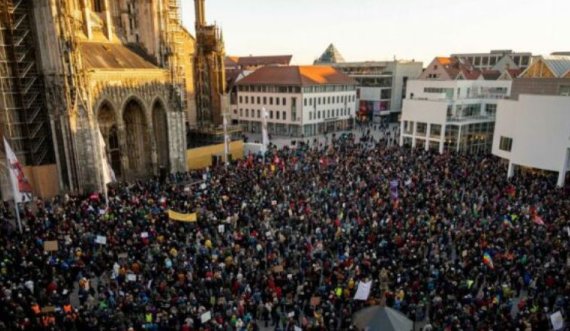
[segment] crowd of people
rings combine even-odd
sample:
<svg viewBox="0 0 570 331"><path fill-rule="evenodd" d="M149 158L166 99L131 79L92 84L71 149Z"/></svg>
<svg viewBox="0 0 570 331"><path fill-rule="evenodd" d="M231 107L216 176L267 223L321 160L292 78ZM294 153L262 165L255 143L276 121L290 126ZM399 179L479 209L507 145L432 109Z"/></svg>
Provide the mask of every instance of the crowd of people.
<svg viewBox="0 0 570 331"><path fill-rule="evenodd" d="M556 188L551 177L526 171L507 181L505 164L493 156L481 155L440 154L387 146L386 141L343 135L319 145L296 144L295 148L270 149L264 157L254 154L232 164L196 172L173 175L163 183L158 179L110 185L108 206L102 195L68 196L26 204L22 209L23 234L13 226L11 209L5 205L0 238L0 330L247 330L352 330L352 314L364 307L377 304L393 307L428 330L549 330L549 316L556 311L570 311L570 224L570 198L568 189ZM353 300L360 282L373 281L368 300ZM169 218L168 211L197 214L197 221L180 222ZM57 247L46 248L45 243L57 241Z"/></svg>

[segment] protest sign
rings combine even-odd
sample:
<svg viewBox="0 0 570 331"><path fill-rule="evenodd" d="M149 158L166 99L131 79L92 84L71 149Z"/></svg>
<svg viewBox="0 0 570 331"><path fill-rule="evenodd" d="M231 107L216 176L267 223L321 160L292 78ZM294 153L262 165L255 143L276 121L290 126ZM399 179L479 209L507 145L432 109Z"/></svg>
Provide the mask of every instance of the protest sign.
<svg viewBox="0 0 570 331"><path fill-rule="evenodd" d="M211 311L208 311L204 313L201 316L201 323L205 323L211 320Z"/></svg>
<svg viewBox="0 0 570 331"><path fill-rule="evenodd" d="M190 213L188 214L180 213L170 210L168 210L168 215L171 220L183 222L196 222L197 220L197 213Z"/></svg>
<svg viewBox="0 0 570 331"><path fill-rule="evenodd" d="M552 325L552 330L556 331L563 330L564 328L564 318L559 310L549 316L550 317L550 321Z"/></svg>
<svg viewBox="0 0 570 331"><path fill-rule="evenodd" d="M44 251L47 252L57 251L58 249L58 242L56 241L48 241L44 242Z"/></svg>
<svg viewBox="0 0 570 331"><path fill-rule="evenodd" d="M359 282L359 283L357 291L354 297L354 300L360 300L364 301L368 300L368 298L370 294L371 289L372 281L364 282Z"/></svg>
<svg viewBox="0 0 570 331"><path fill-rule="evenodd" d="M97 236L95 242L98 244L102 245L106 245L107 244L107 240L106 236L98 235Z"/></svg>

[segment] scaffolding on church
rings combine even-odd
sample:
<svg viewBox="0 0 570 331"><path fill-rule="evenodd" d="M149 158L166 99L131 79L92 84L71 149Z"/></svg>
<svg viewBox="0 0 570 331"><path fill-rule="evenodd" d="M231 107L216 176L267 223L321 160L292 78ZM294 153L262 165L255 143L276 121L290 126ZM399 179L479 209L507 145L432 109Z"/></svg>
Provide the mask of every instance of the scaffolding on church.
<svg viewBox="0 0 570 331"><path fill-rule="evenodd" d="M3 133L10 138L12 146L18 158L27 165L36 166L55 162L47 111L42 92L43 87L36 60L35 38L31 20L32 2L23 0L0 0L0 71L1 107L2 115L0 119Z"/></svg>

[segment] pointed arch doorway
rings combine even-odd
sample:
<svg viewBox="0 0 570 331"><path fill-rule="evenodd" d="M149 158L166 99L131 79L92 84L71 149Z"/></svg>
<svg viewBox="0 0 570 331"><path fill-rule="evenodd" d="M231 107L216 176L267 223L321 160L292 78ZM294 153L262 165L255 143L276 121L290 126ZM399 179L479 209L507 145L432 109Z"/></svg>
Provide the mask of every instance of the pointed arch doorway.
<svg viewBox="0 0 570 331"><path fill-rule="evenodd" d="M116 115L115 111L111 104L107 102L103 102L98 111L97 114L98 127L105 142L106 148L107 159L117 178L121 178L123 174L121 160L121 154L119 140L119 133Z"/></svg>
<svg viewBox="0 0 570 331"><path fill-rule="evenodd" d="M142 178L152 173L151 144L148 123L145 114L144 107L141 102L134 98L126 102L123 113L123 118L125 129L127 162L126 173L130 179Z"/></svg>

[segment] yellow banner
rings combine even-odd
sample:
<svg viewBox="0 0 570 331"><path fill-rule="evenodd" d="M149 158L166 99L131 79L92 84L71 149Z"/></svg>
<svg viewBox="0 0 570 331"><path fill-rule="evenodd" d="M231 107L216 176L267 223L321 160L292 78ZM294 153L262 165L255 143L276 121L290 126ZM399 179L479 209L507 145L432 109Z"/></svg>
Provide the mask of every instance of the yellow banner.
<svg viewBox="0 0 570 331"><path fill-rule="evenodd" d="M168 210L168 215L171 220L183 222L196 222L197 220L197 213L186 214L180 213L170 210Z"/></svg>

